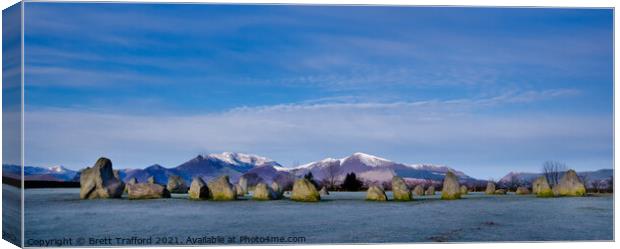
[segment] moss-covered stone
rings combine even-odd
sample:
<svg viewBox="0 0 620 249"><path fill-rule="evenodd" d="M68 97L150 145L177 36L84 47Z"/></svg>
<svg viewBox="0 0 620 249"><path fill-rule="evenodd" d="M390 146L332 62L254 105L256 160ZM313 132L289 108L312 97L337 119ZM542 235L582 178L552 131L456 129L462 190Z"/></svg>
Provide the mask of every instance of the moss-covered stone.
<svg viewBox="0 0 620 249"><path fill-rule="evenodd" d="M434 196L436 191L435 192L435 188L432 184L431 186L429 186L425 192L425 195L430 196Z"/></svg>
<svg viewBox="0 0 620 249"><path fill-rule="evenodd" d="M520 188L519 186L515 192L515 194L520 195L526 195L530 194L530 192L528 188L524 186L520 186Z"/></svg>
<svg viewBox="0 0 620 249"><path fill-rule="evenodd" d="M229 181L229 176L222 176L211 182L207 183L209 191L210 199L217 201L230 201L236 199L236 193L233 188L233 185Z"/></svg>
<svg viewBox="0 0 620 249"><path fill-rule="evenodd" d="M206 183L199 177L194 177L191 184L188 192L188 196L190 200L204 200L209 199L209 190Z"/></svg>
<svg viewBox="0 0 620 249"><path fill-rule="evenodd" d="M411 193L405 182L402 178L398 176L394 176L392 179L392 187L393 197L395 201L409 201L413 200Z"/></svg>
<svg viewBox="0 0 620 249"><path fill-rule="evenodd" d="M255 186L253 194L252 199L262 201L272 200L273 196L272 190L267 184L263 183L259 183Z"/></svg>
<svg viewBox="0 0 620 249"><path fill-rule="evenodd" d="M248 178L247 180L246 176L241 176L236 186L237 188L237 195L239 196L243 196L248 194Z"/></svg>
<svg viewBox="0 0 620 249"><path fill-rule="evenodd" d="M496 189L494 188L496 188L494 183L492 182L488 182L487 185L485 192L485 194L490 195L495 194Z"/></svg>
<svg viewBox="0 0 620 249"><path fill-rule="evenodd" d="M317 202L321 200L320 195L316 188L309 180L305 179L297 179L294 184L291 196L291 200L303 202Z"/></svg>
<svg viewBox="0 0 620 249"><path fill-rule="evenodd" d="M387 196L382 188L376 185L372 185L367 191L367 193L366 200L371 201L387 201Z"/></svg>
<svg viewBox="0 0 620 249"><path fill-rule="evenodd" d="M463 185L461 185L460 190L461 195L466 195L468 194L468 190L467 186Z"/></svg>
<svg viewBox="0 0 620 249"><path fill-rule="evenodd" d="M532 193L536 195L538 196L536 197L554 197L554 194L545 176L540 176L533 181L532 186Z"/></svg>
<svg viewBox="0 0 620 249"><path fill-rule="evenodd" d="M445 176L444 178L443 185L441 193L441 199L445 200L449 200L460 199L461 197L460 191L460 187L456 176L452 171L448 171Z"/></svg>
<svg viewBox="0 0 620 249"><path fill-rule="evenodd" d="M417 187L416 185L412 191L412 194L416 196L423 196L424 194L424 187L421 185L417 185Z"/></svg>
<svg viewBox="0 0 620 249"><path fill-rule="evenodd" d="M233 187L235 192L237 196L237 197L241 197L245 195L245 191L244 191L242 186L238 184L235 184Z"/></svg>
<svg viewBox="0 0 620 249"><path fill-rule="evenodd" d="M555 187L554 185L553 191L554 195L559 196L586 196L586 190L585 186L581 181L574 170L570 169L562 177L559 182Z"/></svg>

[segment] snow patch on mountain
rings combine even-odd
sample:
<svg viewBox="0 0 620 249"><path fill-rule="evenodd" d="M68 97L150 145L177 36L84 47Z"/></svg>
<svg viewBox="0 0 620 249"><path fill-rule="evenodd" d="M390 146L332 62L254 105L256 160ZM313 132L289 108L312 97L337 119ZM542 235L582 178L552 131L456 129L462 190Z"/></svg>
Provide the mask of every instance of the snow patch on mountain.
<svg viewBox="0 0 620 249"><path fill-rule="evenodd" d="M392 161L379 157L359 152L355 152L352 156L343 159L343 161L347 159L356 158L366 165L368 166L375 167L383 166L387 164L393 163Z"/></svg>
<svg viewBox="0 0 620 249"><path fill-rule="evenodd" d="M248 165L248 164L260 166L261 165L272 165L281 166L276 162L268 158L256 155L239 153L231 152L225 152L218 154L209 154L208 157L217 159L232 165Z"/></svg>

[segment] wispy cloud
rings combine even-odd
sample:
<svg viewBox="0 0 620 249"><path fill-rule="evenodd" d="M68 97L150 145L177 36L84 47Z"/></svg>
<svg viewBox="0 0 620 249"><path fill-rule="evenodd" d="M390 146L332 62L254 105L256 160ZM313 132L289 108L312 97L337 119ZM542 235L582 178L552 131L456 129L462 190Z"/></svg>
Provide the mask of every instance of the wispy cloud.
<svg viewBox="0 0 620 249"><path fill-rule="evenodd" d="M428 101L388 103L312 104L281 105L269 107L235 109L227 112L198 115L171 115L164 117L145 115L104 114L71 110L40 110L27 113L26 132L28 160L30 164L63 164L76 168L87 165L98 156L106 155L114 159L120 167L141 167L153 163L161 163L167 166L174 166L196 154L204 152L232 151L249 152L268 156L286 164L296 161L308 161L330 156L342 156L357 151L380 154L406 163L429 162L452 165L480 177L499 176L504 173L507 164L519 163L520 169L530 168L537 169L538 163L552 157L575 163L580 167L609 167L605 164L581 165L581 160L611 152L611 118L604 116L545 115L529 113L494 115L478 114L470 109L457 107L465 105L483 105L539 100L541 96L561 96L568 89L536 94L518 94L507 97L465 101ZM486 155L482 160L479 155Z"/></svg>
<svg viewBox="0 0 620 249"><path fill-rule="evenodd" d="M489 97L459 99L439 100L434 99L417 101L379 102L364 102L365 98L353 96L344 96L318 99L305 101L301 103L285 104L281 104L269 106L247 107L241 107L235 108L230 112L257 112L280 111L317 110L340 109L347 108L365 110L375 110L382 111L397 108L419 108L425 110L450 110L454 112L458 110L466 110L470 111L474 108L481 108L508 104L529 103L541 101L549 101L559 98L575 96L581 93L575 89L550 89L548 90L540 91L510 92L495 96Z"/></svg>

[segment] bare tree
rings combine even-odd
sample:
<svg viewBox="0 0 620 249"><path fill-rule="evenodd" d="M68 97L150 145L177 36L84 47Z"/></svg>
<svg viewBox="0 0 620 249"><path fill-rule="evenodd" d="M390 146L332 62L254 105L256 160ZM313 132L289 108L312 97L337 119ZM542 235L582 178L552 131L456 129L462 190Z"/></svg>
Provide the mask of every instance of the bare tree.
<svg viewBox="0 0 620 249"><path fill-rule="evenodd" d="M598 192L597 188L594 187L594 185L597 180L590 180L590 178L589 174L585 173L579 173L578 176L584 185L585 189L586 187L586 193L590 185L592 188L596 188L594 189Z"/></svg>
<svg viewBox="0 0 620 249"><path fill-rule="evenodd" d="M332 163L326 168L327 178L326 177L327 183L329 188L333 190L336 187L339 174L340 174L340 169L338 164L334 164Z"/></svg>
<svg viewBox="0 0 620 249"><path fill-rule="evenodd" d="M606 182L603 180L594 180L590 182L592 183L591 184L593 189L596 193L600 193L601 189L602 191L603 186L605 186Z"/></svg>
<svg viewBox="0 0 620 249"><path fill-rule="evenodd" d="M425 179L423 185L423 186L425 189L431 186L434 186L434 182L430 179Z"/></svg>
<svg viewBox="0 0 620 249"><path fill-rule="evenodd" d="M506 187L511 191L516 191L517 188L522 185L522 182L520 178L515 175L511 175L505 184L506 184Z"/></svg>
<svg viewBox="0 0 620 249"><path fill-rule="evenodd" d="M544 161L542 168L543 174L551 186L552 187L558 184L562 172L566 171L566 165L563 163L556 161L546 161L545 163Z"/></svg>

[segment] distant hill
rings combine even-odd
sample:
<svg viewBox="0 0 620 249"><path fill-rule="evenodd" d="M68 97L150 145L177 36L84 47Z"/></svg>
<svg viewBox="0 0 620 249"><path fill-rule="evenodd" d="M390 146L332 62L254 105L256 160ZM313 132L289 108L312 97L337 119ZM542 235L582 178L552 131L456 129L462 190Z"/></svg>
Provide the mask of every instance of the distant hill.
<svg viewBox="0 0 620 249"><path fill-rule="evenodd" d="M417 182L429 180L438 181L442 181L446 173L450 170L456 174L461 182L473 182L477 180L460 171L445 166L427 165L409 165L392 161L387 159L363 153L355 153L347 157L340 159L327 158L317 162L313 162L288 170L297 176L302 176L311 171L315 179L322 180L333 176L337 179L343 179L346 174L353 172L360 178L368 182L389 182L395 175L400 176L411 182Z"/></svg>
<svg viewBox="0 0 620 249"><path fill-rule="evenodd" d="M196 176L208 180L224 175L228 175L231 179L235 183L242 175L251 171L254 169L266 167L275 170L276 168L283 169L280 164L267 158L248 154L224 152L220 154L199 155L196 157L173 168L166 168L160 165L153 165L143 169L131 169L121 170L124 181L134 177L140 182L144 182L149 176L153 176L158 183L166 183L169 175L179 175L186 181L190 182L192 177ZM265 172L271 180L275 172Z"/></svg>
<svg viewBox="0 0 620 249"><path fill-rule="evenodd" d="M62 166L55 166L47 168L46 167L26 166L24 168L24 180L33 181L74 181L78 175L78 171L67 169ZM8 177L17 179L21 179L21 167L17 165L5 164L3 166L3 177Z"/></svg>
<svg viewBox="0 0 620 249"><path fill-rule="evenodd" d="M511 172L504 176L497 182L502 183L507 183L513 180L517 180L521 182L530 183L536 178L542 175L542 173L515 172ZM585 175L589 181L600 180L606 180L610 179L613 175L613 169L601 169L594 171L587 171L577 172L579 176ZM561 172L560 176L563 174Z"/></svg>
<svg viewBox="0 0 620 249"><path fill-rule="evenodd" d="M338 180L342 180L346 174L353 172L365 182L369 183L373 182L377 183L390 182L393 176L400 176L410 183L415 184L428 181L441 182L448 171L453 171L461 183L470 184L485 184L486 180L475 179L456 169L441 165L421 164L408 164L396 162L376 156L358 152L340 159L329 158L304 164L300 166L289 168L284 167L275 161L261 156L239 153L226 152L218 154L199 155L175 167L169 168L156 164L140 169L119 169L119 175L125 182L134 177L140 182L144 182L152 175L158 183L165 184L170 175L179 175L189 183L194 176L202 177L206 181L224 175L228 175L232 182L237 182L241 176L246 178L250 184L262 181L269 183L275 181L285 185L311 172L318 182L332 177ZM79 182L79 172L59 166L47 168L31 166L25 166L25 181L75 182ZM541 174L535 173L519 173L511 172L499 181L504 183L513 177L529 182ZM614 174L612 169L603 169L596 171L581 172L588 175L588 179L608 179ZM21 173L18 165L3 165L3 176L18 179Z"/></svg>

